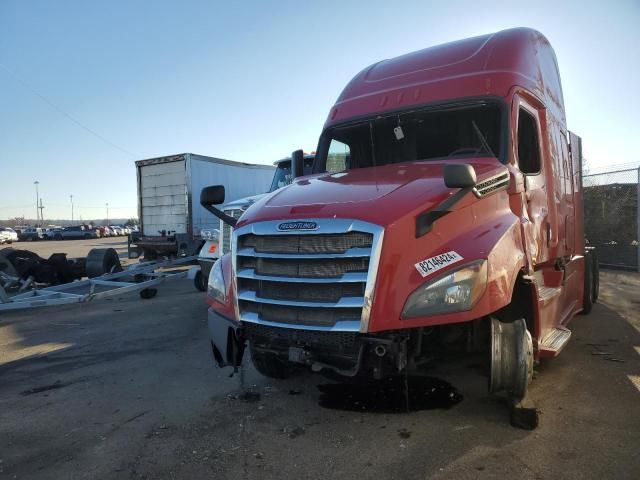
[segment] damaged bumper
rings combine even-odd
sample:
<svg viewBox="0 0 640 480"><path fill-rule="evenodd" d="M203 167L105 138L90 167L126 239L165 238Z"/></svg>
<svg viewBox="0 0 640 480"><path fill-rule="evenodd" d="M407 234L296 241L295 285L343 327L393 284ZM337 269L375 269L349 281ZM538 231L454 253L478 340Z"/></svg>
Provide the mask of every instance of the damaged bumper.
<svg viewBox="0 0 640 480"><path fill-rule="evenodd" d="M383 335L368 335L355 332L334 332L303 330L275 327L245 322L240 324L209 308L208 315L208 324L215 361L221 367L230 366L235 368L241 365L245 346L249 345L252 351L276 356L283 361L307 367L316 372L325 370L332 371L342 376L351 377L364 373L378 378L401 371L407 365L407 337L393 334Z"/></svg>

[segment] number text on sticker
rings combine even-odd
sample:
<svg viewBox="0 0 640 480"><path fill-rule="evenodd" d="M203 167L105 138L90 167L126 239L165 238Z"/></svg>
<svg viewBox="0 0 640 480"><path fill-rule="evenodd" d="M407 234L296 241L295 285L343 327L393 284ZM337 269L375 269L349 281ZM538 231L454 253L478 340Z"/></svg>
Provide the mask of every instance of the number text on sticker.
<svg viewBox="0 0 640 480"><path fill-rule="evenodd" d="M423 278L428 276L452 264L463 260L463 257L454 251L449 251L426 259L414 265Z"/></svg>

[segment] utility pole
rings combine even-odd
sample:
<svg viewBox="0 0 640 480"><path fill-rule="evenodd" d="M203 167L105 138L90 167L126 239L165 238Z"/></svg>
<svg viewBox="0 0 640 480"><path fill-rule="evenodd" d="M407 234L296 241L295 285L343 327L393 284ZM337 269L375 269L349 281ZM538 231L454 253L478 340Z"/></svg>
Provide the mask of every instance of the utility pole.
<svg viewBox="0 0 640 480"><path fill-rule="evenodd" d="M43 210L45 208L43 205L41 197L40 199L40 207L39 205L40 213L41 225L39 226L43 226L44 221Z"/></svg>
<svg viewBox="0 0 640 480"><path fill-rule="evenodd" d="M74 217L74 209L73 200L73 196L71 193L70 197L71 205L71 221L73 225Z"/></svg>
<svg viewBox="0 0 640 480"><path fill-rule="evenodd" d="M35 180L37 181L34 181L34 184L36 188L36 225L35 225L37 228L39 221L39 193L38 189L39 181Z"/></svg>
<svg viewBox="0 0 640 480"><path fill-rule="evenodd" d="M106 206L106 221L107 227L109 224L109 205L107 201Z"/></svg>

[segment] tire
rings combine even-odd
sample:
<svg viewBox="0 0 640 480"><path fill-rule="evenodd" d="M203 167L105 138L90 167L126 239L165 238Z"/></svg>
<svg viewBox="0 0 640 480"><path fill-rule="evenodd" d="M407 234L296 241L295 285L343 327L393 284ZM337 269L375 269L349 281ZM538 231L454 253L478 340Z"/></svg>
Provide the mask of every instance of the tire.
<svg viewBox="0 0 640 480"><path fill-rule="evenodd" d="M273 354L257 352L252 348L250 348L251 356L254 367L263 376L274 379L285 379L290 377L295 372L295 368L288 362L281 360L280 358Z"/></svg>
<svg viewBox="0 0 640 480"><path fill-rule="evenodd" d="M157 260L159 256L158 255L155 251L151 251L143 250L142 254L143 258L143 261L153 261Z"/></svg>
<svg viewBox="0 0 640 480"><path fill-rule="evenodd" d="M145 288L139 292L140 297L143 299L150 299L156 296L158 291L156 288Z"/></svg>
<svg viewBox="0 0 640 480"><path fill-rule="evenodd" d="M86 258L86 274L88 278L94 278L102 275L106 273L117 272L122 271L122 267L117 252L111 248L98 248L90 250L90 251Z"/></svg>
<svg viewBox="0 0 640 480"><path fill-rule="evenodd" d="M591 255L592 253L592 267L593 265L592 274L592 283L593 287L592 294L592 302L593 304L597 303L599 292L599 262L597 254L597 250L592 250Z"/></svg>
<svg viewBox="0 0 640 480"><path fill-rule="evenodd" d="M584 277L584 283L583 306L582 314L586 315L590 313L593 307L593 289L594 285L593 278L593 258L590 252L585 252Z"/></svg>
<svg viewBox="0 0 640 480"><path fill-rule="evenodd" d="M202 273L202 271L198 271L194 279L194 285L196 289L202 292L206 292L207 288L207 282L204 277Z"/></svg>
<svg viewBox="0 0 640 480"><path fill-rule="evenodd" d="M54 240L61 241L62 239L62 235L58 234L57 233L54 237Z"/></svg>
<svg viewBox="0 0 640 480"><path fill-rule="evenodd" d="M525 398L528 387L533 377L533 345L532 338L528 330L524 319L518 319L511 322L502 322L496 318L491 318L491 335L489 391L493 393L505 390L512 398L519 399Z"/></svg>

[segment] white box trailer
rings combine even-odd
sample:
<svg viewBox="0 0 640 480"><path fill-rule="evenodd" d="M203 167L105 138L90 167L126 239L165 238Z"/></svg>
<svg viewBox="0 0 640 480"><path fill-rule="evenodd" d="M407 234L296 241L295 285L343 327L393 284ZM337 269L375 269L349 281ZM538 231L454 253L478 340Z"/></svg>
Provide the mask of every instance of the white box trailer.
<svg viewBox="0 0 640 480"><path fill-rule="evenodd" d="M129 248L130 258L135 258L142 254L148 259L154 259L161 255L195 255L203 242L200 236L201 230L219 228L219 221L202 207L199 202L200 193L203 188L210 185L224 185L227 198L233 200L265 192L269 190L275 168L270 165L249 164L188 153L136 161L138 200L138 213L140 224L140 232L130 237Z"/></svg>

